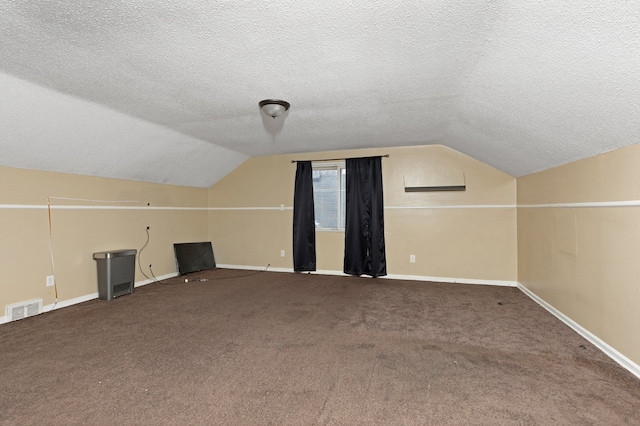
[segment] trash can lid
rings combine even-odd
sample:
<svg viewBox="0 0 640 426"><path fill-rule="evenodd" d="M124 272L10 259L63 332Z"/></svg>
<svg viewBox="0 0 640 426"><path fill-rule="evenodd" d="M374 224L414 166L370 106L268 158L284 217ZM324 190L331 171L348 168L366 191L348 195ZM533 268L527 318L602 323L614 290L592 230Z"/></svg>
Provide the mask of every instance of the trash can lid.
<svg viewBox="0 0 640 426"><path fill-rule="evenodd" d="M121 250L109 251L94 253L93 256L94 259L102 259L118 257L135 255L137 253L137 249L127 249L125 250Z"/></svg>

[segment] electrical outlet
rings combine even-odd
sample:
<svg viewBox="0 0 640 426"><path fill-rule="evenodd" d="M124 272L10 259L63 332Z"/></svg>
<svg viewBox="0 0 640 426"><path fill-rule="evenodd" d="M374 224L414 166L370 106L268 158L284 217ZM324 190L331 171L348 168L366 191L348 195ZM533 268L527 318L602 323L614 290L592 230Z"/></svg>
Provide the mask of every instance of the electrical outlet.
<svg viewBox="0 0 640 426"><path fill-rule="evenodd" d="M280 252L280 256L283 257L285 257L285 250L281 250Z"/></svg>
<svg viewBox="0 0 640 426"><path fill-rule="evenodd" d="M50 276L46 276L46 287L50 287L55 285L54 276L52 275L48 275Z"/></svg>
<svg viewBox="0 0 640 426"><path fill-rule="evenodd" d="M410 255L410 263L415 263L416 260L415 255Z"/></svg>

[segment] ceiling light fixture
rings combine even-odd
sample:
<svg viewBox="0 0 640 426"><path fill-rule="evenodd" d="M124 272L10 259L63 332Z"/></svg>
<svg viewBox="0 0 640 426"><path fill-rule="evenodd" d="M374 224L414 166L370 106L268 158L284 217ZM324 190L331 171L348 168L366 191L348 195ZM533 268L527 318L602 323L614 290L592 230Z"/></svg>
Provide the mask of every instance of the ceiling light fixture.
<svg viewBox="0 0 640 426"><path fill-rule="evenodd" d="M270 116L275 119L277 117L283 114L289 109L290 105L288 102L281 100L271 99L267 99L259 102L259 106L264 113Z"/></svg>

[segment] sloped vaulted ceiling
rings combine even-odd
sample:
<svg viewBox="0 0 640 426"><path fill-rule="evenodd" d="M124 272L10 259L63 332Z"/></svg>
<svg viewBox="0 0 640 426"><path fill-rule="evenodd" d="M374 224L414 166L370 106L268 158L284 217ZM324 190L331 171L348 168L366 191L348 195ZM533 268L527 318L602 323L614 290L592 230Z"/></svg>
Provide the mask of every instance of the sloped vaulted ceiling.
<svg viewBox="0 0 640 426"><path fill-rule="evenodd" d="M264 2L190 0L122 1L0 0L0 165L208 187L249 156L355 148L444 144L517 177L640 141L640 1L610 0L506 1L293 1L275 0ZM259 113L258 102L266 98L283 98L293 105L285 117L274 120Z"/></svg>

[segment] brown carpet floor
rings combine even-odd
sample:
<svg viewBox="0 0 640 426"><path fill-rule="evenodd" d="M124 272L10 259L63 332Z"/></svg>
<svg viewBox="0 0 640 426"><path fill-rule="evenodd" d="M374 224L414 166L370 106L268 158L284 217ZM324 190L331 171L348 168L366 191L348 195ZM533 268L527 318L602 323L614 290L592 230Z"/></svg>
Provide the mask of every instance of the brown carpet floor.
<svg viewBox="0 0 640 426"><path fill-rule="evenodd" d="M137 288L135 293L109 301L95 300L0 326L0 424L50 424L141 425L186 424L271 425L441 424L598 425L640 424L640 381L514 288L267 272L251 275L251 271L217 269L191 276L210 280L185 283L181 277Z"/></svg>

